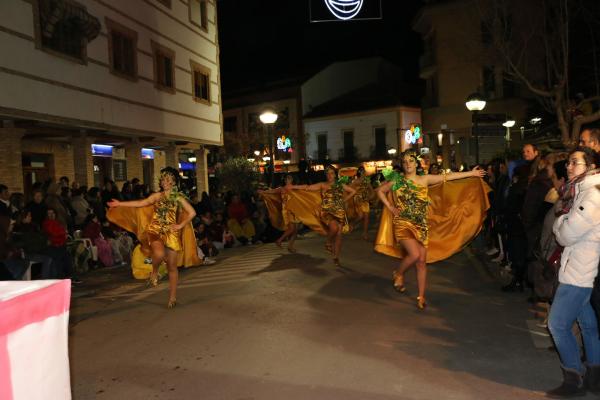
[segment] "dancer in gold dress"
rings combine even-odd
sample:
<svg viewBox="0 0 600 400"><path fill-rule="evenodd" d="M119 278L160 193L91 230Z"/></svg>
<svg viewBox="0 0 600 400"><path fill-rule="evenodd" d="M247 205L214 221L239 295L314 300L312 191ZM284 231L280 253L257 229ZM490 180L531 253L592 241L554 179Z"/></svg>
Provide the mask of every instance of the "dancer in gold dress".
<svg viewBox="0 0 600 400"><path fill-rule="evenodd" d="M327 181L309 185L299 185L293 186L293 189L303 189L309 191L317 191L321 193L321 203L320 218L321 224L325 226L326 236L326 249L333 254L334 265L340 266L339 258L341 249L342 239L342 233L349 231L349 227L344 203L355 196L357 190L337 179L337 171L332 165L326 169Z"/></svg>
<svg viewBox="0 0 600 400"><path fill-rule="evenodd" d="M281 198L281 204L279 212L270 212L269 215L281 215L281 221L275 222L273 225L277 228L281 228L284 232L279 239L275 242L277 246L281 247L284 240L289 237L287 250L291 253L297 253L294 244L298 230L298 226L301 222L296 216L293 211L289 208L288 204L291 199L291 192L294 188L292 175L286 175L285 180L285 185L278 188L264 191L259 191L259 193L263 198L267 195L279 195ZM271 203L267 202L267 208Z"/></svg>
<svg viewBox="0 0 600 400"><path fill-rule="evenodd" d="M354 208L355 218L354 225L362 220L363 230L362 238L368 241L368 232L370 213L370 200L373 195L373 190L370 178L366 175L364 167L360 166L357 171L357 174L351 185L357 192L355 196L353 197L351 206Z"/></svg>
<svg viewBox="0 0 600 400"><path fill-rule="evenodd" d="M387 182L380 186L377 190L378 197L393 216L391 226L385 224L384 215L382 221L383 230L392 228L394 241L405 252L398 269L393 273L393 284L395 289L402 293L406 290L404 284L404 274L410 268L416 265L418 289L417 307L423 310L426 306L425 294L427 273L426 265L427 259L427 249L429 242L428 209L429 204L428 187L448 181L472 177L483 177L486 173L477 167L473 171L443 175L429 175L421 176L417 175L418 156L410 150L403 153L402 160L403 174L390 170L386 175ZM484 218L488 205L484 190L475 194L482 204L479 208L484 210L483 214ZM389 253L382 244L382 226L379 232L375 250L382 251L376 246L384 247L382 252ZM448 243L456 240L455 247L459 249L463 242L447 236ZM392 194L392 202L388 197L388 191ZM481 223L482 219L476 219L475 223Z"/></svg>
<svg viewBox="0 0 600 400"><path fill-rule="evenodd" d="M191 256L192 262L199 261L197 255L195 244L191 245L189 235L190 229L193 240L193 230L190 223L196 214L193 208L186 199L184 195L179 192L177 185L178 171L170 167L161 170L160 185L163 191L153 194L144 200L126 201L121 201L114 199L108 203L110 208L108 216L109 220L136 234L142 245L142 250L150 248L153 270L147 285L158 286L158 272L160 264L165 261L167 265L169 278L169 299L167 307L172 309L177 304L176 297L178 278L178 262L182 253L187 249L183 247L188 247L187 252L192 251L188 248L192 246L197 257ZM139 217L137 223L132 223L133 218L125 219L125 213L116 212L118 208L134 208L151 210L151 217L144 221ZM182 241L182 231L187 235Z"/></svg>

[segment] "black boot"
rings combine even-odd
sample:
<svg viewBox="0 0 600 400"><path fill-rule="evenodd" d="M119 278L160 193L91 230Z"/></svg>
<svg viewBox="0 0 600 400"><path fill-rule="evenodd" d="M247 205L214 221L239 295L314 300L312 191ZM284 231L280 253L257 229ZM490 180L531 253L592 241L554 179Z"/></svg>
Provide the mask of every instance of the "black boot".
<svg viewBox="0 0 600 400"><path fill-rule="evenodd" d="M522 281L520 281L515 278L513 278L511 282L507 285L504 286L500 289L504 292L522 292L524 291L524 287Z"/></svg>
<svg viewBox="0 0 600 400"><path fill-rule="evenodd" d="M586 365L586 373L584 379L586 389L595 394L600 394L600 365Z"/></svg>
<svg viewBox="0 0 600 400"><path fill-rule="evenodd" d="M550 398L569 398L580 397L585 396L586 392L583 382L583 378L580 373L574 370L568 369L561 367L563 374L563 381L562 385L550 391L546 392L546 396Z"/></svg>

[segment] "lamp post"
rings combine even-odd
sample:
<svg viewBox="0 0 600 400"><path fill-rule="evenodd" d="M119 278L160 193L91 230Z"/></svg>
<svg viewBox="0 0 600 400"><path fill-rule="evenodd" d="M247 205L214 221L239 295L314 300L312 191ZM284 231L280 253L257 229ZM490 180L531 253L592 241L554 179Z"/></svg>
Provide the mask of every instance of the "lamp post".
<svg viewBox="0 0 600 400"><path fill-rule="evenodd" d="M506 147L509 148L510 146L511 137L511 133L510 129L516 124L516 122L512 117L508 116L507 117L506 121L502 124L506 129Z"/></svg>
<svg viewBox="0 0 600 400"><path fill-rule="evenodd" d="M485 108L486 102L481 94L476 92L468 96L465 104L467 109L472 112L472 133L475 137L476 145L476 164L479 164L479 144L478 121L477 114Z"/></svg>
<svg viewBox="0 0 600 400"><path fill-rule="evenodd" d="M270 157L271 171L271 187L273 187L275 178L274 173L274 155L273 142L274 142L272 126L277 120L278 116L273 110L268 109L263 112L259 117L261 121L267 128L267 134L269 142Z"/></svg>

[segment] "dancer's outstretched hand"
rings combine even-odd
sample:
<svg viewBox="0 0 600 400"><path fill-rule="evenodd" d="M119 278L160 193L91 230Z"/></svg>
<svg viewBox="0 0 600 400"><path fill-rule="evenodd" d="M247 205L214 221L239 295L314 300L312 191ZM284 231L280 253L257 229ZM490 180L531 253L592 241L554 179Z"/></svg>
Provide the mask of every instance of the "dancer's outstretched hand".
<svg viewBox="0 0 600 400"><path fill-rule="evenodd" d="M112 199L111 201L106 204L111 208L115 208L120 206L120 201L116 199Z"/></svg>
<svg viewBox="0 0 600 400"><path fill-rule="evenodd" d="M475 166L472 170L472 176L481 178L485 176L486 175L486 171L482 169L478 166Z"/></svg>

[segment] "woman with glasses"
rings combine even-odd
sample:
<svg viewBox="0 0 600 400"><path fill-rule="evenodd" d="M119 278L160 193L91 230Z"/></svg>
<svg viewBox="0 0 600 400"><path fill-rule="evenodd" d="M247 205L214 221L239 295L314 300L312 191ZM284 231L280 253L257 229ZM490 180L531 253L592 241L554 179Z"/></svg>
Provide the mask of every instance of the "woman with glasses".
<svg viewBox="0 0 600 400"><path fill-rule="evenodd" d="M562 254L558 276L559 283L550 312L548 326L554 340L560 358L563 375L563 384L547 393L548 397L559 398L578 396L585 394L586 388L596 393L600 392L600 340L596 316L590 302L594 281L597 274L600 256L600 174L596 167L593 150L585 148L578 148L569 154L567 164L568 181L560 190L561 197L559 206L558 216L553 226L553 231L559 244L564 247ZM582 364L578 343L572 331L575 321L579 324L585 351L586 366ZM584 387L584 376L587 383Z"/></svg>

